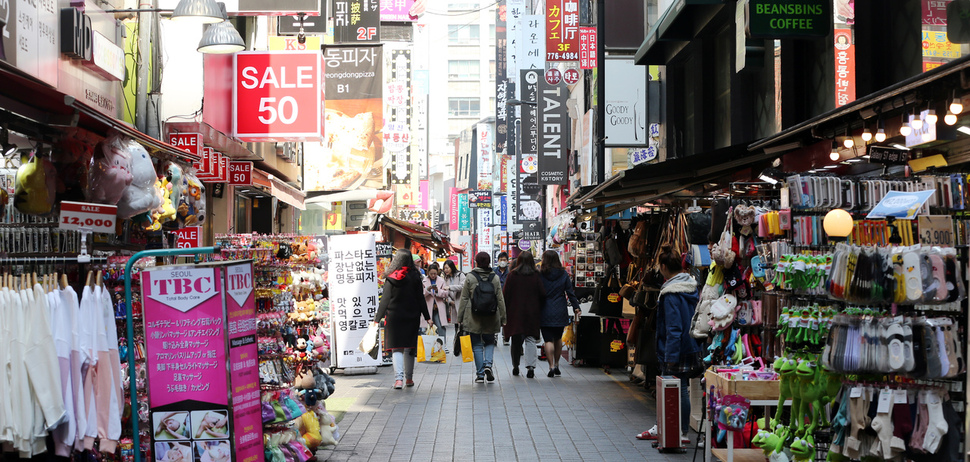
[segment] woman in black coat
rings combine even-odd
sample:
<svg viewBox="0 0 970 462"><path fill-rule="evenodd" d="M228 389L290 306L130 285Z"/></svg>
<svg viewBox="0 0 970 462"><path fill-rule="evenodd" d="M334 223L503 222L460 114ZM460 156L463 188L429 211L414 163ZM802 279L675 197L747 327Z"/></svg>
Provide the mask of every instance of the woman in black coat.
<svg viewBox="0 0 970 462"><path fill-rule="evenodd" d="M422 315L426 322L431 322L424 296L422 277L409 251L402 249L396 252L387 270L383 294L374 321L376 323L385 318L385 348L391 351L395 375L394 389L402 389L405 383L409 388L415 384L412 379L420 320Z"/></svg>
<svg viewBox="0 0 970 462"><path fill-rule="evenodd" d="M525 356L525 363L527 370L527 378L533 378L537 360L537 351L536 344L539 339L541 311L546 297L546 293L535 264L535 260L531 253L524 252L518 256L514 268L507 277L503 291L507 309L507 322L503 329L506 342L511 338L511 357L513 366L512 375L519 375L520 356Z"/></svg>

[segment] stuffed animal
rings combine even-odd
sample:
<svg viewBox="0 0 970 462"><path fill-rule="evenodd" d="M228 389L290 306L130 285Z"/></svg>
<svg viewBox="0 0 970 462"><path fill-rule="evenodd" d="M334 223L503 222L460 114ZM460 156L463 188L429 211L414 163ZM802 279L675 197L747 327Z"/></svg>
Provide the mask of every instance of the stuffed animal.
<svg viewBox="0 0 970 462"><path fill-rule="evenodd" d="M201 225L205 219L205 191L203 183L193 175L183 175L183 181L184 189L182 190L180 200L177 209L177 215L180 223L184 226L194 226Z"/></svg>
<svg viewBox="0 0 970 462"><path fill-rule="evenodd" d="M169 200L174 208L179 205L182 192L183 172L180 166L172 162L168 162L164 168L165 178L170 186Z"/></svg>
<svg viewBox="0 0 970 462"><path fill-rule="evenodd" d="M40 159L35 155L19 167L16 174L15 196L14 205L20 212L31 215L44 215L50 213L54 204L56 193L56 185L55 180L56 170L49 160Z"/></svg>
<svg viewBox="0 0 970 462"><path fill-rule="evenodd" d="M123 136L117 133L112 133L96 147L88 174L87 201L113 205L118 203L127 188L131 183L133 178L131 171L132 167L132 157L128 150L128 144Z"/></svg>
<svg viewBox="0 0 970 462"><path fill-rule="evenodd" d="M138 143L132 140L128 142L128 150L131 155L131 169L132 181L125 189L123 195L117 204L119 217L125 219L154 209L159 206L160 200L154 188L157 179L157 175L151 158L146 150Z"/></svg>
<svg viewBox="0 0 970 462"><path fill-rule="evenodd" d="M171 199L174 190L173 186L169 181L167 177L163 177L156 182L156 187L161 200L160 206L155 209L157 214L157 218L160 223L164 223L173 220L176 214L175 208Z"/></svg>

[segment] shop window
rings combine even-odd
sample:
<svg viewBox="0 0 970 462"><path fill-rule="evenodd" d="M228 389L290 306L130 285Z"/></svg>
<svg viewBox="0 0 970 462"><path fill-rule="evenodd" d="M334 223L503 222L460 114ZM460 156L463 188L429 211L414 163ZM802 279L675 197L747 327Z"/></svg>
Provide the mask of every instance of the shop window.
<svg viewBox="0 0 970 462"><path fill-rule="evenodd" d="M251 212L252 200L248 197L237 195L235 198L235 205L233 233L248 233L252 231L250 226L251 220Z"/></svg>
<svg viewBox="0 0 970 462"><path fill-rule="evenodd" d="M480 63L476 60L449 60L448 65L449 71L448 75L450 80L478 80L480 77Z"/></svg>
<svg viewBox="0 0 970 462"><path fill-rule="evenodd" d="M463 25L449 25L449 45L476 45L479 43L480 35L479 25L471 24L467 24Z"/></svg>
<svg viewBox="0 0 970 462"><path fill-rule="evenodd" d="M455 98L449 98L449 115L456 117L478 117L480 113L480 98L467 98L457 97Z"/></svg>

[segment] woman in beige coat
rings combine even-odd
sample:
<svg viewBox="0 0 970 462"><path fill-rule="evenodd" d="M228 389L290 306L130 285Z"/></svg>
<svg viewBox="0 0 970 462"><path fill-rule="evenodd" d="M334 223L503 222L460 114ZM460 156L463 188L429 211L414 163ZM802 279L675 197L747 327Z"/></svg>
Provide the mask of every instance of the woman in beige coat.
<svg viewBox="0 0 970 462"><path fill-rule="evenodd" d="M450 297L448 288L443 278L439 277L439 269L437 263L432 263L427 270L427 275L423 278L424 294L425 299L433 324L437 327L438 335L446 338L446 329L441 319L447 319L447 308Z"/></svg>

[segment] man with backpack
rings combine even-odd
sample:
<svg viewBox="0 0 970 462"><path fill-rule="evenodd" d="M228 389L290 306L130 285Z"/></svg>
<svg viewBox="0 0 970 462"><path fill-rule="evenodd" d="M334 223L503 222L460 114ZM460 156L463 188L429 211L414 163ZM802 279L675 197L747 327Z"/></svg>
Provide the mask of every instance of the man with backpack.
<svg viewBox="0 0 970 462"><path fill-rule="evenodd" d="M506 322L506 308L499 277L491 270L489 253L481 252L474 257L476 266L466 277L462 290L457 314L461 330L470 335L476 367L476 383L494 382L495 378L492 367L496 335Z"/></svg>

